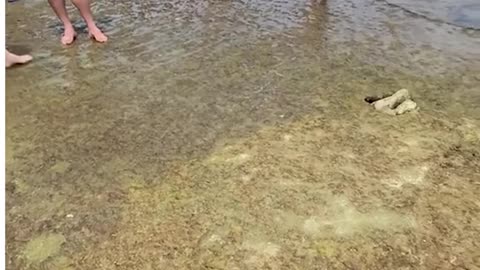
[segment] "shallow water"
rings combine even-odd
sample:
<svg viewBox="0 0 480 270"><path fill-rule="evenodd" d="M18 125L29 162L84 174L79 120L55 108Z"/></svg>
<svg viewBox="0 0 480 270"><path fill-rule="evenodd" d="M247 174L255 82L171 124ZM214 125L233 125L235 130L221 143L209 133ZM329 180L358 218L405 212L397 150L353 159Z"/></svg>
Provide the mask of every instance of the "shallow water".
<svg viewBox="0 0 480 270"><path fill-rule="evenodd" d="M280 1L114 1L96 1L93 7L100 25L110 37L110 43L101 46L86 40L85 27L71 8L80 35L75 45L65 49L58 44L61 27L44 0L7 4L7 44L14 50L30 50L36 58L32 65L8 70L6 91L7 125L7 269L448 269L479 269L480 261L477 244L479 237L480 117L480 31L454 22L448 0L429 6L420 1ZM390 92L407 87L419 105L421 111L397 117L379 114L362 100L367 95ZM467 7L471 2L456 0L457 12L461 2Z"/></svg>
<svg viewBox="0 0 480 270"><path fill-rule="evenodd" d="M419 16L422 16L427 19L467 28L476 29L480 29L480 2L473 0L455 1L457 0L438 0L434 1L426 0L413 1L407 0L385 0L387 3L403 9L406 11Z"/></svg>

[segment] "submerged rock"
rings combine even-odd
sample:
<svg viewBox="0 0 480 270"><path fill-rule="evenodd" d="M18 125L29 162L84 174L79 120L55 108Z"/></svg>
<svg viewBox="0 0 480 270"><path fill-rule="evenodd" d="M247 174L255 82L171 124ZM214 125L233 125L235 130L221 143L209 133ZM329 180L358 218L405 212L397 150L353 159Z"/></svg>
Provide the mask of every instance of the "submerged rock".
<svg viewBox="0 0 480 270"><path fill-rule="evenodd" d="M408 112L416 110L418 108L417 104L413 101L409 99L402 103L394 110L396 115L400 115Z"/></svg>
<svg viewBox="0 0 480 270"><path fill-rule="evenodd" d="M366 97L365 101L372 104L376 110L392 115L400 115L412 111L416 110L418 107L416 103L412 100L409 91L406 89L402 89L391 95L382 98L370 97Z"/></svg>
<svg viewBox="0 0 480 270"><path fill-rule="evenodd" d="M410 99L409 91L405 89L401 89L394 94L390 96L377 101L373 103L373 107L374 106L376 110L381 110L390 109L392 110L396 108L402 103L408 99Z"/></svg>

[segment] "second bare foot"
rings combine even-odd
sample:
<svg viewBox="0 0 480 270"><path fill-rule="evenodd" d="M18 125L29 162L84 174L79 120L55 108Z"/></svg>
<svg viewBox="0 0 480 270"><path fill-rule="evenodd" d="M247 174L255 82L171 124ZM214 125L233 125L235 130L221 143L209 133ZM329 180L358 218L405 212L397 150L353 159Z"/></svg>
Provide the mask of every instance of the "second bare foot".
<svg viewBox="0 0 480 270"><path fill-rule="evenodd" d="M66 26L62 37L61 40L62 44L67 45L69 45L73 43L76 37L76 33L73 27L74 26Z"/></svg>
<svg viewBox="0 0 480 270"><path fill-rule="evenodd" d="M18 55L8 52L8 50L6 50L6 53L5 64L7 68L17 64L24 64L29 62L32 60L32 56L28 55Z"/></svg>
<svg viewBox="0 0 480 270"><path fill-rule="evenodd" d="M96 27L89 29L89 37L93 39L98 42L103 43L105 43L108 39L108 38L101 30Z"/></svg>

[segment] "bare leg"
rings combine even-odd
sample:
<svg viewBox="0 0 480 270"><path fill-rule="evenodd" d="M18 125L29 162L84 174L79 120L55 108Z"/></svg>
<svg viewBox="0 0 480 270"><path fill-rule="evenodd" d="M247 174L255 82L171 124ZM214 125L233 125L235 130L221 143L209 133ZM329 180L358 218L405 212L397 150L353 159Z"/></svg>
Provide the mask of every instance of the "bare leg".
<svg viewBox="0 0 480 270"><path fill-rule="evenodd" d="M65 0L49 0L49 2L52 8L58 17L62 22L64 26L64 33L61 39L61 41L64 45L68 45L72 43L75 39L76 35L76 33L70 20L65 6Z"/></svg>
<svg viewBox="0 0 480 270"><path fill-rule="evenodd" d="M72 0L72 2L77 8L80 12L81 16L83 17L87 25L90 37L95 39L97 42L101 42L102 43L107 41L108 39L106 35L102 33L102 32L96 25L94 21L92 13L90 7L90 1L88 0Z"/></svg>
<svg viewBox="0 0 480 270"><path fill-rule="evenodd" d="M5 58L6 68L10 67L16 64L24 64L31 61L32 60L32 56L28 55L14 55L16 54L10 53L7 49Z"/></svg>

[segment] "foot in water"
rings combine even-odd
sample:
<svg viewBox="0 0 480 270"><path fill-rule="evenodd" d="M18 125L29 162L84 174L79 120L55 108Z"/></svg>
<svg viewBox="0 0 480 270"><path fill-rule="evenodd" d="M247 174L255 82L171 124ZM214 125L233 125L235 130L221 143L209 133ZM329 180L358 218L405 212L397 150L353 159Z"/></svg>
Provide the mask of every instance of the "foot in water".
<svg viewBox="0 0 480 270"><path fill-rule="evenodd" d="M76 33L72 25L68 26L65 26L65 29L63 34L61 38L61 43L64 45L69 45L73 43L75 41L76 37Z"/></svg>
<svg viewBox="0 0 480 270"><path fill-rule="evenodd" d="M98 27L94 26L90 28L89 29L89 37L100 43L105 43L108 39L108 38Z"/></svg>
<svg viewBox="0 0 480 270"><path fill-rule="evenodd" d="M6 68L8 68L14 65L19 64L24 64L29 62L33 59L32 56L28 55L18 55L11 53L7 50L6 51L6 56L5 58Z"/></svg>

